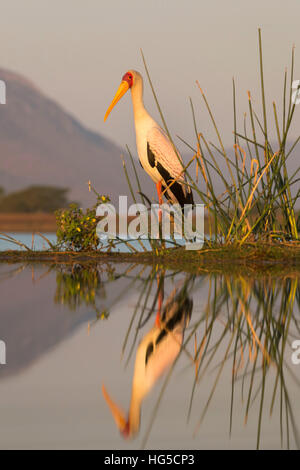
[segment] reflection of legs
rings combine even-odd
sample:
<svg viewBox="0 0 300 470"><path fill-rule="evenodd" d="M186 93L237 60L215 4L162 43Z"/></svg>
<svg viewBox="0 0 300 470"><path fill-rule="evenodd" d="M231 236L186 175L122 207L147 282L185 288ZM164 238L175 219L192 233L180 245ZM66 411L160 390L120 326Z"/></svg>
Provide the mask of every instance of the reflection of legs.
<svg viewBox="0 0 300 470"><path fill-rule="evenodd" d="M157 193L158 193L159 206L161 206L163 202L162 199L162 185L161 181L156 184ZM160 208L159 211L159 224L161 228L162 218L162 213Z"/></svg>
<svg viewBox="0 0 300 470"><path fill-rule="evenodd" d="M158 308L155 321L155 324L159 329L161 325L160 324L161 311L163 302L163 296L164 298L163 291L163 280L160 284L160 276L158 273L157 277L158 289L159 289L158 296Z"/></svg>

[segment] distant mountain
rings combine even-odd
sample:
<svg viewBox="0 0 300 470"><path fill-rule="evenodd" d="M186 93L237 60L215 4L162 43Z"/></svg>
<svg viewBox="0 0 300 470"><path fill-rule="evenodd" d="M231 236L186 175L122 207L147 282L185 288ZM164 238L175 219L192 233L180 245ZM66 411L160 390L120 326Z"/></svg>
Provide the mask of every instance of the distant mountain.
<svg viewBox="0 0 300 470"><path fill-rule="evenodd" d="M0 104L0 184L8 192L26 187L33 184L46 185L52 185L70 188L69 199L79 201L84 207L93 204L95 200L94 196L89 192L87 183L90 179L95 188L101 193L110 195L115 202L119 194L130 194L123 171L120 157L122 150L109 140L85 127L58 104L44 95L36 86L22 76L0 68L0 80L5 80L7 91L7 105ZM152 194L151 184L147 176L140 171L143 187Z"/></svg>
<svg viewBox="0 0 300 470"><path fill-rule="evenodd" d="M0 312L1 338L7 346L7 365L0 368L0 381L9 376L17 374L36 362L44 355L74 333L76 329L90 321L95 321L96 313L93 307L84 305L72 310L70 315L70 308L67 302L63 305L54 305L57 286L56 281L57 274L53 271L43 278L38 277L38 289L33 285L30 268L21 271L17 268L9 271L3 262L0 266L0 285L1 307ZM120 276L117 281L105 283L105 295L97 300L97 307L101 310L110 310L111 306L118 300L119 293L122 292L123 301L131 292L129 288L129 280ZM45 268L36 268L38 273L45 272ZM14 277L13 282L6 282L10 276ZM18 297L14 293L18 291Z"/></svg>

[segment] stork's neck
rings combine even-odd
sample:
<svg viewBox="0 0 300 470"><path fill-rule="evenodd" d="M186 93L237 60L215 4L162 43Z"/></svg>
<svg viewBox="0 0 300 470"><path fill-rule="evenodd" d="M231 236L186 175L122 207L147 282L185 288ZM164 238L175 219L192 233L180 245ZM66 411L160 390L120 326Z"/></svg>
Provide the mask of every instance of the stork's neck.
<svg viewBox="0 0 300 470"><path fill-rule="evenodd" d="M148 114L144 106L143 99L143 85L142 81L138 81L131 89L131 94L133 106L134 116L135 121L143 117Z"/></svg>

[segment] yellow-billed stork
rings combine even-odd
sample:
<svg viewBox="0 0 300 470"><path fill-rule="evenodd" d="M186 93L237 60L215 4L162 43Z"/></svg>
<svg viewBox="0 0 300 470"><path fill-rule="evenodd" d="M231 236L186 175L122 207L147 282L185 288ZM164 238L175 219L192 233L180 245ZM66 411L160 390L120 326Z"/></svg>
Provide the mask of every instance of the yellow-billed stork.
<svg viewBox="0 0 300 470"><path fill-rule="evenodd" d="M172 144L166 134L145 109L143 101L143 79L140 73L134 70L129 70L123 77L116 94L105 115L104 120L106 120L112 109L125 93L130 89L131 93L133 107L136 136L136 140L138 155L142 166L152 179L156 185L160 205L162 202L162 195L163 193L170 202L180 204L182 208L186 204L193 204L193 195L190 186L187 185L180 156L174 149Z"/></svg>
<svg viewBox="0 0 300 470"><path fill-rule="evenodd" d="M182 288L175 288L166 302L159 323L156 318L154 325L148 333L144 336L139 345L137 350L132 387L131 399L128 418L124 412L111 398L103 384L102 389L102 393L108 405L119 430L124 438L133 438L138 433L140 426L140 422L141 406L144 399L151 390L159 378L168 367L174 362L180 351L183 340L184 331L190 319L193 306L193 301L186 293L187 281Z"/></svg>

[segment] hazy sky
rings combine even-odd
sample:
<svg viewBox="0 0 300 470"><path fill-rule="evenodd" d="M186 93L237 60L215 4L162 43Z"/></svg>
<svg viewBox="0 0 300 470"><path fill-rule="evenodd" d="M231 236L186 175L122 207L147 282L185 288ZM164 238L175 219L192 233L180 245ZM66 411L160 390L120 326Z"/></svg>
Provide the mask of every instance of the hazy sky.
<svg viewBox="0 0 300 470"><path fill-rule="evenodd" d="M189 95L194 100L200 131L211 137L211 126L195 83L196 78L207 95L223 134L226 146L232 143L232 76L236 78L239 117L247 110L247 90L251 89L260 116L257 27L262 27L264 51L266 88L270 107L273 99L277 100L279 108L282 100L283 76L285 66L290 64L291 49L293 42L300 47L300 0L253 0L249 2L238 0L151 0L25 0L0 0L0 23L1 55L0 66L15 70L33 81L48 95L56 100L89 127L113 139L121 145L135 145L130 96L124 97L104 124L103 117L124 73L131 67L144 73L140 50L143 49L160 102L172 133L180 135L190 141L194 140L192 121L189 102ZM148 84L146 84L145 101L149 109L157 118L158 114ZM299 60L295 69L295 78L300 78ZM299 124L300 105L296 117Z"/></svg>

